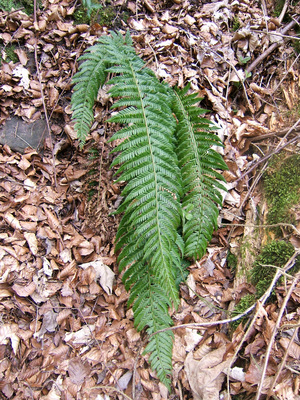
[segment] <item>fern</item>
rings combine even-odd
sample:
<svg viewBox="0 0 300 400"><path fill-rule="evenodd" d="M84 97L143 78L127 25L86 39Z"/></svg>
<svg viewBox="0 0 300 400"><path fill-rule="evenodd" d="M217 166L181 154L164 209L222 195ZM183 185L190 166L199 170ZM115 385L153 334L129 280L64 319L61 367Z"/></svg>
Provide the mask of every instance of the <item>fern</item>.
<svg viewBox="0 0 300 400"><path fill-rule="evenodd" d="M213 125L199 115L204 112L195 105L199 100L196 95L187 95L188 88L174 91L168 86L160 82L136 54L129 33L123 38L121 34L113 33L103 37L80 58L83 62L74 78L75 86L72 98L73 117L79 140L82 145L86 139L93 117L92 109L99 89L105 82L109 74L114 76L108 82L111 97L117 99L112 107L121 110L108 121L124 126L109 140L123 140L114 150L117 154L111 166L119 165L118 180L128 182L122 192L124 199L117 212L123 214L116 237L116 249L119 253L118 259L120 271L124 271L123 280L126 290L131 290L128 304L133 307L135 326L139 331L146 328L150 338L145 351L151 353L149 360L161 381L169 387L172 367L172 331L156 332L172 325L172 320L168 313L169 307L177 307L179 303L178 276L182 275L181 265L183 256L198 258L203 255L217 222L218 206L223 202L218 189L224 189L221 183L222 175L216 171L226 167L220 155L212 149L212 145L221 145L220 139L212 132Z"/></svg>
<svg viewBox="0 0 300 400"><path fill-rule="evenodd" d="M196 94L187 95L189 84L184 90L175 90L174 111L178 120L176 135L178 140L177 151L183 182L183 189L185 194L182 200L182 204L183 210L188 210L189 219L184 218L183 229L183 236L185 244L185 256L189 257L200 258L205 254L207 244L211 239L213 230L217 228L217 218L219 213L217 205L222 205L222 197L219 190L227 190L219 181L225 181L222 175L215 170L228 169L220 154L213 150L211 146L223 146L218 136L212 133L213 124L208 120L199 116L206 111L194 105L200 101Z"/></svg>

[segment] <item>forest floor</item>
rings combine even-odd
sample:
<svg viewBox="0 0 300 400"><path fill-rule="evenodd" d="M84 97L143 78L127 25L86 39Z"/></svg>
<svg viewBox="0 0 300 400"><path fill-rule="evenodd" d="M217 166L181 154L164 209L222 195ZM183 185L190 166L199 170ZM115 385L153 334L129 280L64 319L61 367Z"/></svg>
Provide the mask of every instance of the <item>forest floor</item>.
<svg viewBox="0 0 300 400"><path fill-rule="evenodd" d="M13 116L29 123L44 120L44 129L32 132L40 139L41 146L20 152L4 143L0 151L0 399L85 400L115 399L156 400L265 399L300 400L300 279L299 269L300 225L300 166L299 143L300 122L299 5L287 1L280 6L271 0L218 1L177 0L101 1L102 8L88 21L79 3L72 0L50 0L39 3L36 13L27 14L24 8L0 12L1 81L0 92L0 120L3 125ZM172 313L175 328L174 337L172 389L170 393L158 380L148 364L148 356L141 354L146 342L146 334L135 331L132 310L127 307L128 295L119 276L113 242L120 217L111 214L120 204L122 184L114 182L114 171L110 169L114 144L107 142L116 128L107 123L111 101L105 87L100 92L95 107L95 121L84 149L79 147L71 117L72 76L77 72L79 56L102 35L108 34L111 29L125 32L129 29L136 51L162 80L182 88L188 81L202 99L201 106L211 111L206 115L218 125L218 133L224 144L223 155L229 169L224 172L228 190L219 219L219 228L215 233L204 258L190 265L187 282L180 285L180 308ZM234 321L230 321L251 307L248 314Z"/></svg>

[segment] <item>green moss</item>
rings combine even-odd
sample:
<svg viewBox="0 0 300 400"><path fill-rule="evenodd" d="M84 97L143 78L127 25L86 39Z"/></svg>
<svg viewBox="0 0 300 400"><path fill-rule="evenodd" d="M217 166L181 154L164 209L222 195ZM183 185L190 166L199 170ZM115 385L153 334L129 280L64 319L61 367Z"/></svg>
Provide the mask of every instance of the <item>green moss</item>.
<svg viewBox="0 0 300 400"><path fill-rule="evenodd" d="M262 265L273 265L279 267L283 267L289 259L294 253L294 248L291 243L287 243L281 240L277 241L274 240L265 246L262 250L255 263L251 272L251 282L256 288L256 297L259 298L264 294L270 285L274 276L276 272L276 268L264 266ZM291 270L289 273L293 274L296 269L300 267L300 262L293 267L294 271Z"/></svg>
<svg viewBox="0 0 300 400"><path fill-rule="evenodd" d="M240 302L234 307L233 316L240 314L247 310L258 299L267 291L273 279L277 269L273 267L263 265L271 265L279 267L283 267L295 252L293 245L291 243L280 240L278 241L274 240L262 248L260 255L257 258L251 271L250 281L256 287L256 294L248 294L241 298ZM300 270L300 256L298 256L294 266L287 273L293 276ZM245 322L247 318L246 318L236 321L230 325L234 331L241 322ZM281 278L278 283L281 283L283 278ZM274 292L270 298L274 297Z"/></svg>
<svg viewBox="0 0 300 400"><path fill-rule="evenodd" d="M8 63L12 61L13 63L17 63L19 60L17 55L14 51L16 50L16 46L14 45L8 45L5 47L0 47L1 52L0 63L2 63L2 52L4 52L6 56L4 61Z"/></svg>
<svg viewBox="0 0 300 400"><path fill-rule="evenodd" d="M31 15L33 14L34 6L34 2L31 0L0 0L0 10L9 12L13 9L17 10L18 9L22 9L26 14ZM40 9L41 5L41 0L37 1L37 5Z"/></svg>
<svg viewBox="0 0 300 400"><path fill-rule="evenodd" d="M275 17L279 17L283 8L284 4L285 4L285 0L276 0L275 2L274 9L273 13Z"/></svg>
<svg viewBox="0 0 300 400"><path fill-rule="evenodd" d="M254 304L256 300L256 296L253 294L246 294L246 295L242 297L238 304L235 307L233 311L233 317L237 315L241 314ZM248 320L247 316L231 323L231 327L233 331L236 329L241 322L244 323Z"/></svg>
<svg viewBox="0 0 300 400"><path fill-rule="evenodd" d="M76 25L85 24L89 24L90 22L90 18L88 15L86 8L82 5L76 9L73 15L74 22Z"/></svg>
<svg viewBox="0 0 300 400"><path fill-rule="evenodd" d="M241 25L239 20L237 16L235 16L232 23L232 29L233 31L237 31L240 27Z"/></svg>
<svg viewBox="0 0 300 400"><path fill-rule="evenodd" d="M236 270L237 264L237 258L234 254L229 251L227 257L227 265L229 269L230 267L231 272L234 272Z"/></svg>
<svg viewBox="0 0 300 400"><path fill-rule="evenodd" d="M98 20L97 20L100 25L112 26L115 18L116 18L116 14L115 10L112 6L108 6L99 11L98 16Z"/></svg>
<svg viewBox="0 0 300 400"><path fill-rule="evenodd" d="M300 199L300 155L296 154L286 158L282 158L282 156L274 156L269 166L268 171L264 179L264 188L269 209L267 220L268 224L287 223L295 224L295 219L292 207L299 203ZM277 229L277 233L280 233L280 229Z"/></svg>
<svg viewBox="0 0 300 400"><path fill-rule="evenodd" d="M86 8L86 3L84 3L75 11L73 15L75 24L88 24L97 22L101 25L112 26L116 17L116 11L112 6L108 6L104 8L98 3L89 1L88 4L90 5ZM126 14L125 17L126 19Z"/></svg>

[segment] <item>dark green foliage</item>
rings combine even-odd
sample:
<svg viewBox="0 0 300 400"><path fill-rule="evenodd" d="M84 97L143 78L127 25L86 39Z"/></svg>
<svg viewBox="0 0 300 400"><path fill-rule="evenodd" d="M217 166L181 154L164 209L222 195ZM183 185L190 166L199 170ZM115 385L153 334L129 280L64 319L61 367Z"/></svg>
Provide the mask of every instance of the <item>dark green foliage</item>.
<svg viewBox="0 0 300 400"><path fill-rule="evenodd" d="M132 306L137 330L145 329L151 337L145 351L151 353L149 360L161 381L169 387L169 378L172 368L172 332L168 331L154 334L159 330L169 327L173 324L168 312L170 307L177 307L179 303L178 285L182 276L184 280L183 255L196 258L203 255L217 222L218 208L222 201L219 191L223 186L218 182L224 178L214 169L223 170L226 166L219 154L212 150L211 145L222 145L212 130L213 126L208 120L199 117L204 112L195 105L200 100L194 95L187 95L188 88L174 92L170 87L160 82L153 73L135 53L129 34L124 38L119 34L112 33L111 36L102 37L96 45L89 49L82 58L83 62L74 78L76 84L72 100L73 116L79 140L83 145L93 119L93 107L99 87L103 85L108 74L114 75L108 82L111 97L117 99L112 107L121 110L108 121L124 126L110 140L123 140L114 150L117 154L111 166L119 165L118 180L128 182L122 192L124 199L117 212L123 214L117 233L115 247L119 254L118 259L120 271L124 271L123 281L130 294L128 304Z"/></svg>

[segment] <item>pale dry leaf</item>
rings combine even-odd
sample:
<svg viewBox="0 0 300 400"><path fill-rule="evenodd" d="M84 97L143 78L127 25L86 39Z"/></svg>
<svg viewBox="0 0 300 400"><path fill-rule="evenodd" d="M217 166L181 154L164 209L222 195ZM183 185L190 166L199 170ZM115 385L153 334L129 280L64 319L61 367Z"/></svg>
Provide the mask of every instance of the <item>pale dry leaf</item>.
<svg viewBox="0 0 300 400"><path fill-rule="evenodd" d="M4 214L4 218L7 223L14 229L18 230L22 230L20 223L11 213L7 212Z"/></svg>
<svg viewBox="0 0 300 400"><path fill-rule="evenodd" d="M219 400L219 395L225 376L224 372L231 363L231 359L228 359L222 362L223 357L227 350L227 346L224 345L219 348L210 352L199 361L195 360L192 352L187 355L184 365L185 365L185 369L188 380L193 393L194 400Z"/></svg>
<svg viewBox="0 0 300 400"><path fill-rule="evenodd" d="M81 385L89 374L90 372L90 368L87 362L83 363L80 357L75 357L70 360L69 361L68 367L68 371L70 379L73 383L77 385Z"/></svg>
<svg viewBox="0 0 300 400"><path fill-rule="evenodd" d="M18 48L13 51L17 54L17 55L21 64L24 66L27 64L28 60L28 58L25 50L21 48Z"/></svg>
<svg viewBox="0 0 300 400"><path fill-rule="evenodd" d="M41 400L61 400L61 393L59 389L58 385L53 385L51 389L47 395L42 397L41 396Z"/></svg>
<svg viewBox="0 0 300 400"><path fill-rule="evenodd" d="M24 236L28 244L29 248L31 252L34 256L37 255L38 251L38 242L36 237L34 233L28 232L24 232Z"/></svg>
<svg viewBox="0 0 300 400"><path fill-rule="evenodd" d="M43 261L43 271L45 275L51 277L52 275L52 271L53 273L52 269L51 264L47 258L46 257L42 257Z"/></svg>
<svg viewBox="0 0 300 400"><path fill-rule="evenodd" d="M229 374L230 378L237 381L244 382L245 380L245 371L244 373L243 368L237 367L233 367L235 368L230 368Z"/></svg>
<svg viewBox="0 0 300 400"><path fill-rule="evenodd" d="M27 69L20 65L18 65L12 72L14 77L21 78L19 84L21 86L25 88L23 89L28 89L29 87L30 81L29 76L29 72Z"/></svg>
<svg viewBox="0 0 300 400"><path fill-rule="evenodd" d="M126 373L122 375L120 379L118 380L117 385L118 388L123 391L126 390L131 379L132 375L132 371L127 371Z"/></svg>
<svg viewBox="0 0 300 400"><path fill-rule="evenodd" d="M92 334L95 329L95 325L85 325L84 327L76 332L74 332L66 333L65 338L64 340L67 342L71 342L75 344L87 344L92 338Z"/></svg>
<svg viewBox="0 0 300 400"><path fill-rule="evenodd" d="M290 344L290 339L286 337L281 337L283 338L280 338L279 342L286 351L289 345L288 355L298 360L300 360L300 346L296 343L294 342Z"/></svg>
<svg viewBox="0 0 300 400"><path fill-rule="evenodd" d="M31 282L26 285L22 285L15 283L12 287L13 290L18 296L23 297L27 297L33 294L36 288L36 286L34 282Z"/></svg>
<svg viewBox="0 0 300 400"><path fill-rule="evenodd" d="M16 356L20 340L16 333L18 332L18 325L16 324L4 324L0 326L0 345L4 345L8 343L8 340L10 340L11 346Z"/></svg>
<svg viewBox="0 0 300 400"><path fill-rule="evenodd" d="M198 344L201 340L203 336L199 334L199 332L193 329L186 328L185 331L186 332L184 337L186 344L185 349L188 353L194 350L194 349Z"/></svg>
<svg viewBox="0 0 300 400"><path fill-rule="evenodd" d="M36 183L29 178L28 178L24 180L24 185L27 190L36 189ZM30 116L26 116L29 118L30 118ZM35 111L34 109L33 111ZM25 117L25 114L24 115Z"/></svg>
<svg viewBox="0 0 300 400"><path fill-rule="evenodd" d="M187 279L186 284L187 285L189 290L189 294L190 298L194 298L196 294L196 282L194 277L193 274L190 273Z"/></svg>
<svg viewBox="0 0 300 400"><path fill-rule="evenodd" d="M104 291L108 294L112 294L112 290L114 281L115 274L114 273L108 266L103 263L101 259L98 259L92 262L81 264L79 266L84 269L86 269L91 266L92 267L93 267L96 272L95 279L100 281L100 284Z"/></svg>
<svg viewBox="0 0 300 400"><path fill-rule="evenodd" d="M48 222L51 229L55 230L59 228L61 228L61 223L55 215L44 205L42 205L42 207L47 217Z"/></svg>

